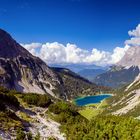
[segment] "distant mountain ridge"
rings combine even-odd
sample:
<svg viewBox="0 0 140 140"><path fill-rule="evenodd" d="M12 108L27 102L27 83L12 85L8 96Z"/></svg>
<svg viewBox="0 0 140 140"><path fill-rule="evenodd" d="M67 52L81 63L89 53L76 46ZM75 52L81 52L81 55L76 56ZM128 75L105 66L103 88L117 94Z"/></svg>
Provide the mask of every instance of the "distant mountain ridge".
<svg viewBox="0 0 140 140"><path fill-rule="evenodd" d="M100 74L105 73L107 71L108 67L103 67L92 64L51 64L50 66L55 68L56 66L56 68L59 67L66 69L69 69L74 72L78 74L84 78L88 79L89 81L93 82L95 77Z"/></svg>
<svg viewBox="0 0 140 140"><path fill-rule="evenodd" d="M133 66L128 69L127 69L123 67L121 69L117 70L117 66L113 66L115 67L111 67L113 68L105 73L101 74L97 76L96 77L94 80L95 83L100 85L107 86L115 88L117 88L130 83L139 75L140 71L138 67ZM113 69L116 68L116 70Z"/></svg>
<svg viewBox="0 0 140 140"><path fill-rule="evenodd" d="M98 69L101 69L106 70L107 68L108 67L103 67L92 64L51 64L50 67L58 67L70 69L72 71L76 73L78 73L83 70L86 69L96 69L94 70Z"/></svg>
<svg viewBox="0 0 140 140"><path fill-rule="evenodd" d="M84 69L80 71L79 70L78 74L83 77L88 79L88 80L93 82L95 77L98 75L102 74L106 72L106 70L102 69Z"/></svg>
<svg viewBox="0 0 140 140"><path fill-rule="evenodd" d="M114 66L112 66L110 70L103 74L97 76L94 81L97 84L101 85L108 86L116 88L130 83L139 75L140 71L140 53L140 47L136 47L138 46L134 47L130 47L127 51L123 58Z"/></svg>

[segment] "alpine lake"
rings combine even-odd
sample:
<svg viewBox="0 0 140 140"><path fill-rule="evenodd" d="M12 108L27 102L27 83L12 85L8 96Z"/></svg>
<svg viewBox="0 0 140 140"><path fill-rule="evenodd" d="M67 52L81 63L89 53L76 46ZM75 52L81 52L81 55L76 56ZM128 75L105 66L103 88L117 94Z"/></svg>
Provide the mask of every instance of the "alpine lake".
<svg viewBox="0 0 140 140"><path fill-rule="evenodd" d="M81 109L79 111L80 114L89 120L90 120L94 117L103 112L103 111L108 104L107 103L105 99L109 98L113 95L111 94L99 94L101 95L96 95L90 96L80 97L75 99L74 102L77 106L81 107Z"/></svg>

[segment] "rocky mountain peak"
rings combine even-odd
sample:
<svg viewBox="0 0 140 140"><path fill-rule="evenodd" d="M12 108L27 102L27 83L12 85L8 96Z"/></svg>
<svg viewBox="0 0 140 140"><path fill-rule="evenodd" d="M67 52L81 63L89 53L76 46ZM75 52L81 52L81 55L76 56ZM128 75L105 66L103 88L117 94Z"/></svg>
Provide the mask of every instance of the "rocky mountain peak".
<svg viewBox="0 0 140 140"><path fill-rule="evenodd" d="M140 47L138 46L134 46L136 47L130 47L127 51L123 58L116 64L118 65L122 65L120 66L128 67L128 68L132 66L138 66L140 69Z"/></svg>
<svg viewBox="0 0 140 140"><path fill-rule="evenodd" d="M5 31L1 29L0 30L0 86L2 86L6 87L10 89L15 89L22 92L29 92L44 93L48 93L52 95L54 95L52 91L59 82L56 74L40 59L32 55L11 37L10 34Z"/></svg>
<svg viewBox="0 0 140 140"><path fill-rule="evenodd" d="M9 35L11 34L9 34L5 31L1 29L0 30L0 57L3 58L14 58L18 56L31 56L31 54L19 44Z"/></svg>

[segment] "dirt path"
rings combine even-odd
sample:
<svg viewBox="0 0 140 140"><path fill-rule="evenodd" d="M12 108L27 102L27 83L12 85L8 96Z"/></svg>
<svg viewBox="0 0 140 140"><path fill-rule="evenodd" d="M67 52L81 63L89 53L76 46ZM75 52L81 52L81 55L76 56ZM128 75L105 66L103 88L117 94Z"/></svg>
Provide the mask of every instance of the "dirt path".
<svg viewBox="0 0 140 140"><path fill-rule="evenodd" d="M34 112L37 114L29 116L35 120L35 122L30 124L33 126L28 129L35 135L38 133L40 134L41 139L46 139L50 137L56 138L58 140L66 140L66 137L65 139L64 134L61 134L59 128L60 124L50 119L47 119L45 113L48 110L46 109L42 111L40 116L40 112ZM43 117L44 116L46 117Z"/></svg>

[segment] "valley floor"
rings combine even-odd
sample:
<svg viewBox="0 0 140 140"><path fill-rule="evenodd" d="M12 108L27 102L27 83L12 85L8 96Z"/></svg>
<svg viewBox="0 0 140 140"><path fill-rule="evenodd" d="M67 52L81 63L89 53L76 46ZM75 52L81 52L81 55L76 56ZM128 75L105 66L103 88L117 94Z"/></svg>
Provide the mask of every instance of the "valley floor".
<svg viewBox="0 0 140 140"><path fill-rule="evenodd" d="M101 101L101 103L91 104L89 104L83 107L82 108L79 112L80 114L89 120L90 120L94 117L101 113L102 113L102 112L107 105L106 100L102 100L104 101Z"/></svg>

